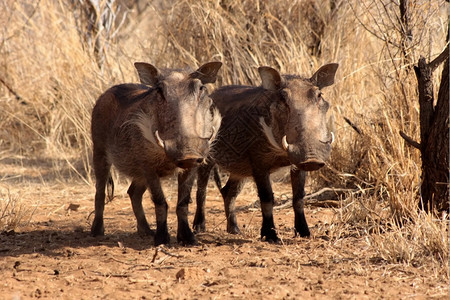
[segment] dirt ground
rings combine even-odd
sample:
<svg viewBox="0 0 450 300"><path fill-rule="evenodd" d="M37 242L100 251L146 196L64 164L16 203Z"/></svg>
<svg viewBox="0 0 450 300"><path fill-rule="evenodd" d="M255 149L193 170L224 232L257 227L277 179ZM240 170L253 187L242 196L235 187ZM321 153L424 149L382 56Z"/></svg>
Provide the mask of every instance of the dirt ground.
<svg viewBox="0 0 450 300"><path fill-rule="evenodd" d="M213 185L209 187L207 201L207 233L198 234L199 246L183 247L176 244L176 186L173 180L163 181L170 209L168 220L171 238L171 246L155 247L152 238L141 238L136 232L134 215L127 195L125 182L116 184L116 198L105 207L105 237L90 237L90 225L92 219L94 188L84 183L68 184L53 180L38 182L43 174L2 163L0 185L2 199L15 199L26 205L21 208L24 215L33 213L30 221L12 231L3 231L0 235L0 299L57 298L72 299L318 299L449 299L448 282L427 267L402 264L390 264L376 255L367 244L367 236L348 235L336 240L326 235L336 219L337 209L307 206L306 214L312 233L309 239L293 237L293 208L276 209L274 213L278 233L282 240L281 244L270 244L259 240L261 217L260 209L251 206L257 198L255 189L249 182L237 202L239 223L242 231L241 235L227 235L222 201ZM291 196L289 183L276 183L274 187L275 197L279 203ZM144 202L149 223L155 229L155 221L152 203L146 192ZM195 203L190 206L190 222L193 218Z"/></svg>

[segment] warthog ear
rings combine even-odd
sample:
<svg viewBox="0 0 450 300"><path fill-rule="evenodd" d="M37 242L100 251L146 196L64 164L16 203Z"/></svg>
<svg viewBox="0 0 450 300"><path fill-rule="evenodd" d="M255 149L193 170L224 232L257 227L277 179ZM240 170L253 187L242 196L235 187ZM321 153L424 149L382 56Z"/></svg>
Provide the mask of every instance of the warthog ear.
<svg viewBox="0 0 450 300"><path fill-rule="evenodd" d="M210 83L214 83L216 80L218 71L222 65L222 63L220 62L210 62L203 65L194 72L190 74L190 77L200 79L203 84Z"/></svg>
<svg viewBox="0 0 450 300"><path fill-rule="evenodd" d="M318 69L310 79L311 82L320 89L331 85L334 84L334 80L336 71L337 71L338 65L337 63L331 63L325 65Z"/></svg>
<svg viewBox="0 0 450 300"><path fill-rule="evenodd" d="M134 65L136 69L138 72L139 78L142 84L153 86L154 86L158 83L160 75L160 73L158 69L152 65L147 63L139 62L135 62Z"/></svg>
<svg viewBox="0 0 450 300"><path fill-rule="evenodd" d="M281 85L282 81L280 73L276 70L270 67L264 66L258 68L259 73L262 80L262 87L268 90L277 90L281 88Z"/></svg>

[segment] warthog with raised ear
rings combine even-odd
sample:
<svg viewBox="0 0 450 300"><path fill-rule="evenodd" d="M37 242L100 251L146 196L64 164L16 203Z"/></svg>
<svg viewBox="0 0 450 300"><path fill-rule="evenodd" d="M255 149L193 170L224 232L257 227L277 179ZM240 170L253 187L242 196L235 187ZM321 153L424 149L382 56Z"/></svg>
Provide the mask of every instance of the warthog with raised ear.
<svg viewBox="0 0 450 300"><path fill-rule="evenodd" d="M93 161L96 180L95 209L95 218L90 232L95 236L104 234L104 225L103 216L105 201L105 189L110 176L110 169L113 164L119 172L129 177L132 181L128 191L137 223L138 234L154 235L147 222L142 205L142 195L148 187L155 206L156 224L155 245L169 243L170 239L167 226L167 214L168 206L160 184L160 178L178 172L178 200L176 209L178 221L177 240L185 244L195 244L196 240L188 224L187 214L191 187L195 172L190 169L203 163L208 154L211 143L220 125L221 118L208 94L205 84L215 82L217 73L222 64L218 62L209 62L193 72L174 70L168 70L161 72L152 65L144 63L134 63L143 84L123 84L112 87L99 97L93 109L91 126L93 145Z"/></svg>
<svg viewBox="0 0 450 300"><path fill-rule="evenodd" d="M304 78L294 75L281 75L275 69L268 67L258 68L262 83L262 87L244 86L223 86L210 95L222 116L222 121L217 138L211 149L211 163L200 168L198 174L197 209L194 221L194 231L205 231L205 192L210 171L214 163L230 173L227 183L220 190L224 200L228 232L236 234L240 232L237 224L235 210L235 200L242 188L246 177L252 177L256 184L261 206L263 219L261 231L261 237L269 241L278 241L273 218L273 207L274 199L269 174L282 167L291 165L291 178L296 235L309 236L310 232L304 214L304 188L306 172L320 169L329 157L334 134L327 129L326 114L330 105L322 96L322 88L332 85L338 65L333 63L322 66L311 78Z"/></svg>

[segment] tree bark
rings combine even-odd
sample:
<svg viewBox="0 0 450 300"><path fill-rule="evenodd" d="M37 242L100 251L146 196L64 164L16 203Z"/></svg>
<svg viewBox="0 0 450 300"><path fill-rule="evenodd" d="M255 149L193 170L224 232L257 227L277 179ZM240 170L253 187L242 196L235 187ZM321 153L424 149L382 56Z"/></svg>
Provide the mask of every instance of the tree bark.
<svg viewBox="0 0 450 300"><path fill-rule="evenodd" d="M438 211L449 210L449 101L449 49L447 47L442 54L429 64L427 64L425 58L421 57L415 69L416 75L418 81L420 114L420 131L421 141L418 145L421 152L422 162L422 170L421 199L419 207L427 211L436 210ZM434 101L432 73L443 60L445 60L436 106L434 106Z"/></svg>
<svg viewBox="0 0 450 300"><path fill-rule="evenodd" d="M408 66L411 62L410 49L413 38L411 27L411 14L410 9L411 5L410 0L400 0L399 6L400 10L400 21L401 27L400 31L401 35L401 47L402 55L404 59L404 65Z"/></svg>
<svg viewBox="0 0 450 300"><path fill-rule="evenodd" d="M421 148L422 156L422 179L421 190L422 200L420 207L426 210L435 209L439 211L449 211L449 61L447 57L444 67L438 95L438 99L429 123L427 138Z"/></svg>

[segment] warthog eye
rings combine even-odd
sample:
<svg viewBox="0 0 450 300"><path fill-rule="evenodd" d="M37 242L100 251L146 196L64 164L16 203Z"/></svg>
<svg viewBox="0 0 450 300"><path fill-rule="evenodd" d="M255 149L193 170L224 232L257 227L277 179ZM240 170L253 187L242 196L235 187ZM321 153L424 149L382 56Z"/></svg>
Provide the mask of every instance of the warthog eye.
<svg viewBox="0 0 450 300"><path fill-rule="evenodd" d="M285 90L284 89L280 91L280 95L282 96L283 100L287 101L289 98L289 93Z"/></svg>
<svg viewBox="0 0 450 300"><path fill-rule="evenodd" d="M164 100L166 99L165 97L165 93L166 87L164 82L159 82L155 87L156 89L161 95Z"/></svg>
<svg viewBox="0 0 450 300"><path fill-rule="evenodd" d="M208 90L206 86L202 85L201 85L199 89L199 95L200 99L206 98L204 97L208 95Z"/></svg>

